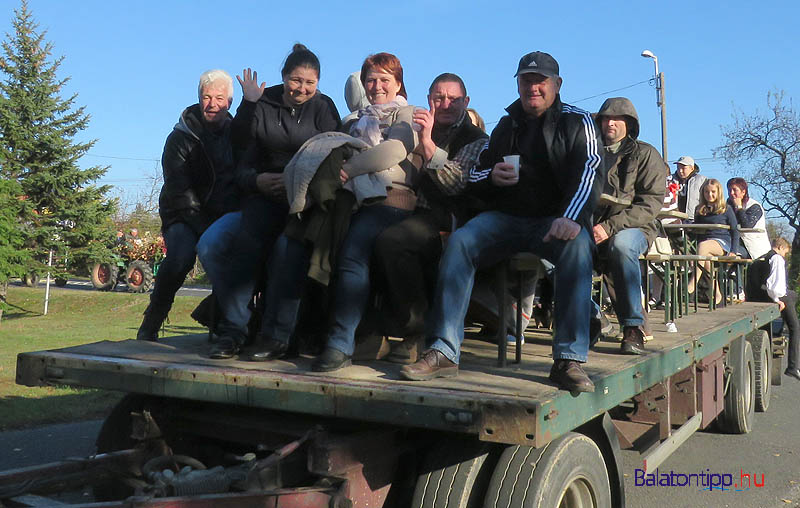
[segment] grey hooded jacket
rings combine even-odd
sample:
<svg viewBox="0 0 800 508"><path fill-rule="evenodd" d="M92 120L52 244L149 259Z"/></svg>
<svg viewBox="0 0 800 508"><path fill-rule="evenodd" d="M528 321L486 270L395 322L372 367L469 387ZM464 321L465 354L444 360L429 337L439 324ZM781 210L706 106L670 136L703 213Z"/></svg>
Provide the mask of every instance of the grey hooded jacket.
<svg viewBox="0 0 800 508"><path fill-rule="evenodd" d="M666 179L669 172L668 167L656 149L648 143L638 140L639 130L639 122L637 113L631 101L626 98L610 98L605 101L596 116L599 124L603 116L626 116L627 136L621 141L621 145L616 154L608 152L604 155L608 160L608 170L603 192L620 199L631 201L630 205L599 206L595 211L594 222L601 225L610 237L624 229L639 228L645 235L650 244L657 235L656 217L662 206L666 190Z"/></svg>

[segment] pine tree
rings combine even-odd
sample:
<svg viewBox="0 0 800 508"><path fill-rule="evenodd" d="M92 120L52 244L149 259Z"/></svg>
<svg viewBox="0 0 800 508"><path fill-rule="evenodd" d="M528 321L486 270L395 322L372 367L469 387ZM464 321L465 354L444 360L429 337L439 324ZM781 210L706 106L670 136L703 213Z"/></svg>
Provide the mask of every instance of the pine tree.
<svg viewBox="0 0 800 508"><path fill-rule="evenodd" d="M18 181L23 199L22 219L27 228L25 241L40 272L51 248L61 268L54 271L61 274L67 268L74 272L108 256L107 244L113 237L113 225L110 218L116 203L105 196L111 186L98 186L93 183L105 174L107 167L95 166L83 170L77 162L93 145L95 141L80 143L73 140L76 134L88 126L89 116L83 107L74 107L77 93L64 100L60 94L69 78L60 79L56 74L64 57L51 59L53 45L45 40L46 32L39 32L26 1L23 0L12 21L13 30L2 43L3 54L0 58L0 70L5 79L0 82L0 178Z"/></svg>
<svg viewBox="0 0 800 508"><path fill-rule="evenodd" d="M0 320L5 309L5 302L9 278L21 277L28 267L29 260L28 253L23 247L25 236L25 231L21 222L22 203L20 199L21 194L18 183L14 180L0 179Z"/></svg>

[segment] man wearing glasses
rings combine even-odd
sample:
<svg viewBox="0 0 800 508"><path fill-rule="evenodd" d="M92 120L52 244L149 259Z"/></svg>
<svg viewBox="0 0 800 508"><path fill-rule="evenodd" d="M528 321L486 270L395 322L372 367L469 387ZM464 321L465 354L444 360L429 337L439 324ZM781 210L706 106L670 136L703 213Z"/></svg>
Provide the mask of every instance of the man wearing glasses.
<svg viewBox="0 0 800 508"><path fill-rule="evenodd" d="M463 80L455 74L445 73L435 78L429 89L428 99L430 110L416 109L414 120L420 129L418 145L411 156L422 161L422 173L417 208L413 216L386 229L377 239L374 258L387 286L384 295L384 314L388 322L384 331L391 335L407 337L406 341L394 348L387 359L402 363L417 361L416 351L421 339L430 294L435 286L438 265L442 250L441 232L451 232L454 222L463 223L473 211L461 194L465 187L469 170L474 164L488 137L482 130L472 124L466 112L469 102Z"/></svg>

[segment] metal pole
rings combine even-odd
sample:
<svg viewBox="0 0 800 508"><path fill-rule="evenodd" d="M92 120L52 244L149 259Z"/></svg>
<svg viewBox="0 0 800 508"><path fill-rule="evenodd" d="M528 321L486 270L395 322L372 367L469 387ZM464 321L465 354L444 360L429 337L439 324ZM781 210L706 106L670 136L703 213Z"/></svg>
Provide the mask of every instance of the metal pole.
<svg viewBox="0 0 800 508"><path fill-rule="evenodd" d="M668 159L667 144L667 135L666 112L665 100L664 81L664 75L662 71L658 75L658 82L659 104L661 116L661 125L662 147L662 156L665 162L669 163Z"/></svg>
<svg viewBox="0 0 800 508"><path fill-rule="evenodd" d="M46 287L46 292L44 306L44 310L43 314L47 315L49 302L50 290L51 276L50 269L52 268L53 252L52 248L49 252L48 268L49 267L47 274Z"/></svg>

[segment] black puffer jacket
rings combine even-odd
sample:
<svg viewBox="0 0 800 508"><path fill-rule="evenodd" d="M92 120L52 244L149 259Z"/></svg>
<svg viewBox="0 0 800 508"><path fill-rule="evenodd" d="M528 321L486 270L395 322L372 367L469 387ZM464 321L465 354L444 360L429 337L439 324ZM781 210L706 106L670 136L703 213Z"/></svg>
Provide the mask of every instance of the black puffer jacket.
<svg viewBox="0 0 800 508"><path fill-rule="evenodd" d="M492 133L486 149L480 155L478 164L470 172L467 191L486 201L489 208L517 216L534 217L567 217L590 231L592 226L592 215L605 173L605 167L601 152L602 145L594 123L588 112L562 102L558 97L541 119L541 137L535 122L526 115L518 99L505 110L509 113L502 118ZM511 186L494 186L491 181L491 172L495 164L503 160L504 155L521 154L519 183Z"/></svg>
<svg viewBox="0 0 800 508"><path fill-rule="evenodd" d="M164 181L159 198L159 211L163 229L176 222L183 222L189 225L200 235L213 221L226 212L235 210L239 200L237 187L231 184L215 189L218 184L218 175L224 172L231 174L235 166L230 140L231 115L219 130L211 132L203 121L200 105L196 104L185 109L166 141L162 159ZM214 194L214 203L208 202Z"/></svg>
<svg viewBox="0 0 800 508"><path fill-rule="evenodd" d="M242 101L237 110L232 126L233 145L239 161L237 169L236 180L240 188L249 192L255 191L257 175L264 172L281 173L288 162L304 142L318 133L340 130L341 121L335 105L331 99L318 91L315 96L299 106L286 106L283 102L283 85L276 85L266 89L257 102Z"/></svg>
<svg viewBox="0 0 800 508"><path fill-rule="evenodd" d="M609 168L605 180L603 192L614 197L630 201L631 205L615 205L598 207L595 214L595 223L600 224L610 237L624 229L639 228L645 235L650 244L657 235L656 217L662 206L666 190L666 180L669 169L657 150L648 143L638 140L639 128L638 116L632 103L626 98L612 98L605 101L597 115L598 124L603 116L626 116L627 136L623 139L617 153L605 153Z"/></svg>

